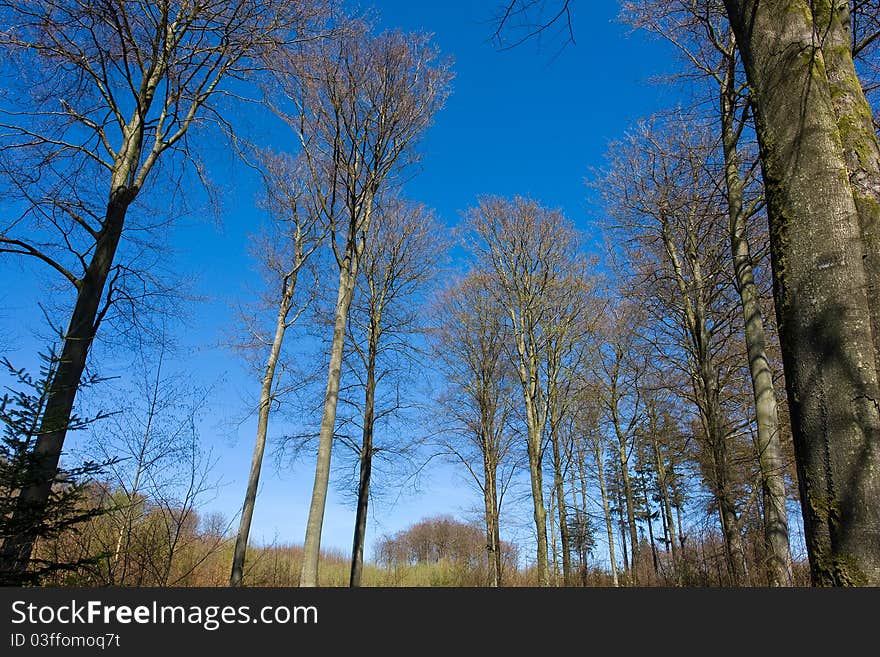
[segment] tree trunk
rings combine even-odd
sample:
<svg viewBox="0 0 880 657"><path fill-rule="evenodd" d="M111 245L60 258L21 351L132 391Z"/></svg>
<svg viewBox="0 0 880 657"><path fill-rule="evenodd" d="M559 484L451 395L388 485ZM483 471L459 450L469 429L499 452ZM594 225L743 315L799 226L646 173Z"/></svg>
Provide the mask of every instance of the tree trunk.
<svg viewBox="0 0 880 657"><path fill-rule="evenodd" d="M618 457L621 474L622 491L626 517L626 526L629 533L630 548L630 573L631 583L635 585L638 581L637 570L639 559L639 552L635 513L631 482L629 474L627 448L626 439L619 427L618 423L615 419L615 428L618 440Z"/></svg>
<svg viewBox="0 0 880 657"><path fill-rule="evenodd" d="M498 503L497 502L497 464L487 448L489 441L484 438L483 460L484 464L484 487L483 485L485 514L487 561L487 582L489 587L499 587L501 583L501 558ZM488 431L484 427L483 431Z"/></svg>
<svg viewBox="0 0 880 657"><path fill-rule="evenodd" d="M759 2L755 0L725 0L751 87L768 204L776 309L791 413L806 538L813 582L820 585L880 585L880 415L876 400L880 399L860 223L850 183L824 62L808 2Z"/></svg>
<svg viewBox="0 0 880 657"><path fill-rule="evenodd" d="M744 334L756 415L758 451L758 459L761 475L763 504L764 538L768 555L767 564L768 579L771 586L786 586L792 584L791 558L789 543L784 472L776 401L772 372L766 353L764 325L747 236L743 186L739 171L739 162L735 122L735 60L730 57L730 65L721 94L721 113L722 137L729 222L729 235L735 275L744 319Z"/></svg>
<svg viewBox="0 0 880 657"><path fill-rule="evenodd" d="M546 513L543 501L543 484L541 460L541 434L539 429L529 422L529 438L527 447L533 504L533 516L536 530L537 550L537 572L539 586L549 586L548 547L547 538Z"/></svg>
<svg viewBox="0 0 880 657"><path fill-rule="evenodd" d="M624 572L628 574L630 569L629 565L628 556L627 543L626 539L627 527L625 518L624 505L620 486L616 486L616 492L618 507L618 512L621 535L621 544L624 568Z"/></svg>
<svg viewBox="0 0 880 657"><path fill-rule="evenodd" d="M663 460L656 432L652 431L652 444L657 471L657 485L663 513L665 530L668 534L668 542L671 550L675 583L680 584L680 575L679 571L680 557L676 536L676 526L673 516L669 496L666 467Z"/></svg>
<svg viewBox="0 0 880 657"><path fill-rule="evenodd" d="M276 368L287 326L287 319L291 306L296 283L295 272L285 281L276 321L275 331L267 360L261 385L261 389L257 430L248 481L239 528L235 544L229 586L241 586L250 529L254 510L266 441L269 417L273 398L272 391L274 385Z"/></svg>
<svg viewBox="0 0 880 657"><path fill-rule="evenodd" d="M23 583L56 475L79 384L100 319L98 313L105 286L121 236L127 210L137 191L120 185L114 189L107 207L105 221L96 243L94 253L84 276L81 280L56 370L50 384L46 405L41 421L39 435L34 447L32 460L26 479L29 483L22 488L17 500L11 523L21 529L17 535L6 538L0 552L0 581L5 584L19 585Z"/></svg>
<svg viewBox="0 0 880 657"><path fill-rule="evenodd" d="M649 501L647 482L643 487L643 495L646 513L646 518L648 526L649 541L652 553L652 560L655 577L659 575L659 564L655 541L654 539L652 513Z"/></svg>
<svg viewBox="0 0 880 657"><path fill-rule="evenodd" d="M558 422L554 421L551 431L551 440L553 451L554 479L554 488L556 492L557 504L557 515L559 523L561 554L563 582L565 586L572 586L570 539L567 522L567 512L565 504L565 498L562 456L562 451L559 442Z"/></svg>
<svg viewBox="0 0 880 657"><path fill-rule="evenodd" d="M328 378L319 437L315 477L304 543L304 557L299 586L310 587L318 587L318 565L320 553L320 542L330 474L330 466L338 400L347 318L353 295L359 262L360 252L353 245L340 270L338 295L335 309L334 324L328 371ZM350 241L356 238L351 236Z"/></svg>
<svg viewBox="0 0 880 657"><path fill-rule="evenodd" d="M363 565L363 558L373 454L373 433L375 418L375 392L377 383L375 373L378 348L378 333L379 317L371 318L368 340L367 369L366 376L362 439L356 517L353 543L350 582L351 587L361 587Z"/></svg>
<svg viewBox="0 0 880 657"><path fill-rule="evenodd" d="M844 158L859 221L867 288L867 299L871 317L877 367L880 368L880 149L871 109L858 78L853 61L853 45L850 28L849 2L822 0L811 3L817 32L822 40L821 45Z"/></svg>

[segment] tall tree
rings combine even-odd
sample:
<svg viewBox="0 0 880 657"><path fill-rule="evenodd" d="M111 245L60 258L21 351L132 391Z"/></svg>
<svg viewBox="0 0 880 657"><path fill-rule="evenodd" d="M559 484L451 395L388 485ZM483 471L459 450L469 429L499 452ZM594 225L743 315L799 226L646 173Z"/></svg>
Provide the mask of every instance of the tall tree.
<svg viewBox="0 0 880 657"><path fill-rule="evenodd" d="M332 42L311 43L291 62L290 73L279 78L280 87L295 109L285 116L298 134L310 177L311 189L330 228L330 240L339 273L325 396L321 421L315 477L306 531L301 586L317 586L320 542L328 486L347 319L375 208L376 199L399 180L399 174L416 160L415 144L446 98L452 74L448 62L439 60L437 51L426 35L389 32L373 37L363 31Z"/></svg>
<svg viewBox="0 0 880 657"><path fill-rule="evenodd" d="M741 413L740 400L730 388L731 377L739 376L742 357L731 364L731 351L734 347L736 304L731 304L723 222L719 222L720 202L712 184L705 131L683 132L683 124L676 119L669 126L643 124L634 135L615 147L612 172L603 184L635 275L634 293L642 293L644 306L667 335L668 346L657 344L654 351L684 370L693 392L691 398L699 413L702 452L700 460L706 482L715 497L724 536L727 562L733 583L746 584L747 571L741 531L746 505L740 503L744 479L734 466L734 453L740 449L734 416Z"/></svg>
<svg viewBox="0 0 880 657"><path fill-rule="evenodd" d="M163 1L151 3L30 0L0 3L0 19L7 28L0 35L0 46L7 55L3 73L18 92L5 97L0 110L3 132L0 144L0 170L6 190L23 212L0 231L0 250L42 260L71 284L75 296L36 442L29 485L21 490L14 514L23 531L5 541L0 555L0 570L24 574L60 459L77 391L94 337L111 304L126 296L126 284L132 272L116 258L129 210L161 161L174 154L185 162L198 162L187 137L196 122L206 119L225 121L214 101L228 79L254 75L267 53L298 38L313 38L326 9L322 0L292 3L272 0L199 3Z"/></svg>
<svg viewBox="0 0 880 657"><path fill-rule="evenodd" d="M308 303L308 297L299 300L297 296L299 278L313 253L321 246L327 231L326 223L308 193L301 165L282 155L262 153L260 157L266 191L264 205L270 216L272 223L266 235L255 241L255 251L263 268L264 277L271 289L269 302L277 309L273 329L268 336L250 323L251 340L268 351L262 373L255 443L234 551L229 586L241 586L250 528L254 510L263 458L266 445L270 411L277 402L276 373L286 332L298 318Z"/></svg>
<svg viewBox="0 0 880 657"><path fill-rule="evenodd" d="M631 584L637 582L637 567L640 560L636 521L637 502L631 482L631 457L633 453L636 430L642 420L642 392L640 381L646 367L644 357L637 348L639 319L636 307L624 301L609 304L601 332L602 344L592 365L597 394L601 409L600 421L610 429L616 443L617 472L619 476L618 484L622 502L621 521L628 531L630 550L629 576Z"/></svg>
<svg viewBox="0 0 880 657"><path fill-rule="evenodd" d="M876 346L873 254L865 264L866 248L875 242L865 238L844 149L850 138L842 135L835 105L836 85L829 77L841 69L824 54L822 30L828 28L829 2L725 0L725 7L739 47L751 92L768 206L775 301L798 470L804 526L813 583L825 585L880 584L880 418Z"/></svg>
<svg viewBox="0 0 880 657"><path fill-rule="evenodd" d="M473 272L441 295L437 305L437 325L435 329L435 351L448 382L443 408L450 420L450 430L441 447L466 467L483 496L489 587L501 586L503 579L500 528L500 514L504 496L514 471L511 465L505 466L512 452L514 436L510 430L509 417L512 373L505 357L506 327L500 308L487 290L493 283L485 273Z"/></svg>
<svg viewBox="0 0 880 657"><path fill-rule="evenodd" d="M575 230L561 212L546 209L533 200L520 197L509 200L498 197L484 197L467 215L472 238L471 247L478 260L478 266L493 279L492 291L505 316L511 343L508 347L509 357L515 368L522 391L534 518L537 540L536 564L540 586L549 586L549 571L546 512L543 487L543 457L546 431L551 409L556 402L551 393L545 357L549 342L553 337L553 314L559 309L554 303L554 297L564 285L572 285L583 268Z"/></svg>
<svg viewBox="0 0 880 657"><path fill-rule="evenodd" d="M378 450L374 434L378 421L398 409L397 403L385 410L377 407L377 389L391 382L394 365L388 362L396 356L411 359L414 355L411 342L420 328L421 311L419 297L440 269L440 263L445 254L444 231L431 212L422 205L409 202L399 198L383 198L378 203L372 225L372 234L365 245L349 329L353 335L351 343L356 356L359 383L364 395L361 418L361 443L357 449L359 468L356 515L353 541L350 586L361 586L363 557L374 453Z"/></svg>

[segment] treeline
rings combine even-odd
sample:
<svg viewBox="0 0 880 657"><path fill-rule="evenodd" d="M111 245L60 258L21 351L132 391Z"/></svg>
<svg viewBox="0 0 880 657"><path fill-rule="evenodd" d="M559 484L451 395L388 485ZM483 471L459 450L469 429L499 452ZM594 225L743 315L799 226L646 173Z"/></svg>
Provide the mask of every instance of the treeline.
<svg viewBox="0 0 880 657"><path fill-rule="evenodd" d="M63 329L38 378L6 364L19 390L2 401L0 574L7 585L66 581L151 585L225 583L315 586L332 582L358 586L372 582L504 585L795 585L807 583L794 510L799 500L811 582L818 585L880 584L880 364L877 264L880 146L860 76L871 75L879 18L874 2L622 2L623 20L668 42L683 56L677 82L688 106L646 118L609 148L605 166L589 176L599 218L587 235L560 211L527 197L478 197L453 233L430 209L402 194L419 158L417 145L450 92L453 72L428 35L383 31L327 2L89 3L35 1L0 5L5 25L0 45L22 71L16 109L3 105L2 186L16 218L0 231L0 250L46 265L68 286L67 315L50 318ZM260 382L252 460L234 542L219 519L198 520L213 480L196 422L208 395L163 374L167 342L149 321L156 298L173 298L142 234L161 234L162 224L139 204L161 204L158 184L206 181L198 144L213 129L262 177L265 224L252 249L265 288L242 319L240 347ZM419 468L439 453L459 465L480 496L481 529L440 518L379 541L378 568L365 562L367 524L380 468ZM315 455L314 482L302 549L253 547L249 537L272 421L281 409L301 417L281 448ZM99 331L141 345L140 388L111 411L80 418L74 411L80 390L103 382L90 372L100 363ZM322 558L321 537L331 473L341 457L354 466L350 490L357 506L350 559ZM285 137L264 148L243 131L242 99L284 127ZM513 1L498 26L499 39L544 5ZM81 467L64 447L69 433L88 429L92 437ZM503 538L527 516L529 555ZM318 334L320 369L312 372L299 347ZM453 271L446 262L455 244L467 255ZM567 1L551 21L576 16ZM435 386L427 400L419 377Z"/></svg>

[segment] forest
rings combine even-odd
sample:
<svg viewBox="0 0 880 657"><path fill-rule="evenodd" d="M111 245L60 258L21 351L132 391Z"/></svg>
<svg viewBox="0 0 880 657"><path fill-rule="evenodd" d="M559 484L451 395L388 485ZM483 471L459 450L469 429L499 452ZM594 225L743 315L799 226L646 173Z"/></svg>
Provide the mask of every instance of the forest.
<svg viewBox="0 0 880 657"><path fill-rule="evenodd" d="M880 0L627 0L610 4L633 44L652 43L670 53L660 84L676 99L610 138L600 164L577 171L590 222L529 191L497 195L488 184L451 218L420 198L416 184L432 154L424 145L456 93L457 59L429 32L389 27L382 4L367 10L339 0L0 0L0 345L0 584L7 586L751 587L880 586L880 125L874 116L880 77ZM210 217L189 228L186 259L203 256L210 231L248 215L247 262L219 253L204 272L219 295L254 271L234 308L209 320L223 326L225 357L246 373L244 412L233 418L229 381L195 376L200 352L179 345L208 305L190 276L176 271L168 242L192 214ZM501 0L480 4L485 59L530 49L547 64L591 40L588 3L575 0ZM247 456L225 465L237 472L234 511L217 512L218 462L206 426L221 415L246 442ZM428 495L447 510L395 525L389 499L408 498L423 479ZM256 526L269 502L303 519L270 542ZM345 497L348 551L326 545L336 496ZM310 493L264 494L292 478L307 482ZM246 210L223 199L238 184ZM462 514L457 495L473 506Z"/></svg>

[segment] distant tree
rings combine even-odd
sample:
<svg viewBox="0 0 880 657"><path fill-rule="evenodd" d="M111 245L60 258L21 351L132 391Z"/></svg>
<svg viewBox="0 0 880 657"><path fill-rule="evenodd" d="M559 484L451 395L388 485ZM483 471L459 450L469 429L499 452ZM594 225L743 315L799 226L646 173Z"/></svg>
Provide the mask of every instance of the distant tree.
<svg viewBox="0 0 880 657"><path fill-rule="evenodd" d="M752 503L752 496L741 506L740 496L750 476L737 471L735 454L741 447L736 419L742 412L741 399L729 382L741 374L742 355L732 361L738 304L731 303L725 225L717 220L723 209L711 182L706 133L692 129L685 134L681 119L673 119L671 124L643 124L621 144L615 145L611 172L602 182L618 236L630 261L633 293L658 327L659 340L655 340L652 350L684 375L692 392L689 396L699 413L700 461L707 484L714 494L725 539L728 567L735 586L748 583L742 534L743 510Z"/></svg>
<svg viewBox="0 0 880 657"><path fill-rule="evenodd" d="M537 544L536 550L538 578L542 586L550 585L546 509L544 502L543 473L545 438L551 411L558 413L561 393L556 365L547 355L560 335L560 320L571 323L565 331L569 337L586 307L583 301L583 287L588 286L574 228L559 211L548 210L533 200L517 197L512 200L496 197L484 197L467 215L471 249L477 259L477 266L492 281L488 288L505 319L508 337L506 350L520 384L527 435L527 447ZM563 302L570 293L575 297Z"/></svg>
<svg viewBox="0 0 880 657"><path fill-rule="evenodd" d="M475 525L458 521L448 516L438 516L420 521L394 535L381 537L376 548L376 559L381 565L388 566L447 563L456 566L463 571L464 579L468 572L479 572L484 562L484 534L482 529ZM505 568L514 571L516 563L516 547L503 541L499 546Z"/></svg>
<svg viewBox="0 0 880 657"><path fill-rule="evenodd" d="M104 585L173 585L183 579L199 564L195 561L187 567L181 567L179 556L196 538L192 525L196 522L199 507L208 500L218 484L211 474L214 463L209 450L204 450L196 426L211 396L210 388L194 385L191 377L179 371L169 371L170 347L165 342L152 351L141 350L131 368L132 380L119 393L110 396L119 410L98 430L92 431L86 451L99 459L111 461L104 484L109 500L107 513L97 522L90 523L86 537L107 555L93 570L94 583ZM203 560L222 543L218 541L202 554Z"/></svg>
<svg viewBox="0 0 880 657"><path fill-rule="evenodd" d="M466 468L483 497L489 586L501 586L503 579L500 530L500 509L516 468L511 461L514 436L510 426L511 385L513 373L506 357L505 342L508 338L502 311L488 291L491 281L485 274L472 272L442 293L436 303L434 335L434 352L439 361L447 383L442 400L442 411L447 419L440 447Z"/></svg>

